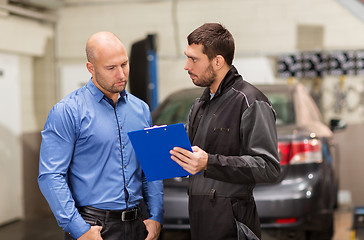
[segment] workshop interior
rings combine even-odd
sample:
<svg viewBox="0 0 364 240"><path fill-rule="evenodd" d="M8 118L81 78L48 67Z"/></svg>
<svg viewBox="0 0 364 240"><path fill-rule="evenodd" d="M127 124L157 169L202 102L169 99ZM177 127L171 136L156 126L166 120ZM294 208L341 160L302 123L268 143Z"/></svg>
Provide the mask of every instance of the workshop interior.
<svg viewBox="0 0 364 240"><path fill-rule="evenodd" d="M37 183L41 134L49 112L54 105L68 94L86 84L91 76L86 67L85 45L89 36L98 31L109 31L115 33L124 43L129 55L130 72L127 90L147 103L152 113L153 121L155 125L186 123L191 104L203 93L192 82L184 68L186 57L184 51L187 44L187 36L192 30L206 22L218 22L227 27L235 39L235 55L233 64L245 80L261 89L268 96L277 113L277 129L292 126L289 137L278 132L280 157L285 176L280 179L279 186L258 185L255 194L263 232L263 239L307 239L305 232L311 231L315 224L332 233L331 240L364 240L364 144L364 0L274 0L94 0L0 0L0 110L0 192L0 239L63 239L64 233L55 220L47 203L40 191ZM189 239L187 177L165 180L165 222L160 239ZM332 221L315 222L316 214L321 211L330 212ZM272 206L285 206L281 212L287 210L282 216L267 206L267 202L277 201ZM305 149L300 152L292 147L293 138L296 145ZM292 207L284 201L291 203L295 199L300 202ZM295 191L287 190L295 182ZM293 151L302 157L298 161Z"/></svg>

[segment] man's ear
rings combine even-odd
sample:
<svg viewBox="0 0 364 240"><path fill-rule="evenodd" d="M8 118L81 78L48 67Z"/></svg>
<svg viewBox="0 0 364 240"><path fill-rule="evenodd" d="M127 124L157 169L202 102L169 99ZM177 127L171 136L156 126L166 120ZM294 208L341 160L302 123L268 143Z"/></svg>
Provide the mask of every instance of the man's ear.
<svg viewBox="0 0 364 240"><path fill-rule="evenodd" d="M89 72L93 75L94 75L95 71L94 66L91 62L87 62L86 65L87 68Z"/></svg>
<svg viewBox="0 0 364 240"><path fill-rule="evenodd" d="M216 55L215 60L214 58L215 64L215 66L217 70L220 70L225 64L225 60L223 56L221 55Z"/></svg>

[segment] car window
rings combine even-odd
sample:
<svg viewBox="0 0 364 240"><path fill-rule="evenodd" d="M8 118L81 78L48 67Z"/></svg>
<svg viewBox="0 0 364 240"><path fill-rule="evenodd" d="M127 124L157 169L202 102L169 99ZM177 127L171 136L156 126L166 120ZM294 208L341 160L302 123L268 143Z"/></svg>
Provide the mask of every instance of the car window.
<svg viewBox="0 0 364 240"><path fill-rule="evenodd" d="M171 99L165 106L159 114L157 118L153 119L153 124L158 125L180 123L180 122L185 123L187 122L188 115L191 107L195 100L195 98L180 98L176 99Z"/></svg>
<svg viewBox="0 0 364 240"><path fill-rule="evenodd" d="M267 96L271 102L276 113L276 124L279 125L285 125L294 123L294 111L293 104L288 94L286 93L266 93Z"/></svg>
<svg viewBox="0 0 364 240"><path fill-rule="evenodd" d="M153 124L157 125L172 124L181 122L186 123L190 109L196 98L201 95L192 95L188 94L183 97L174 98L170 98L169 101L164 103L163 106L153 118ZM269 92L265 94L270 100L276 113L276 125L284 125L293 124L295 120L294 110L291 96L285 92Z"/></svg>

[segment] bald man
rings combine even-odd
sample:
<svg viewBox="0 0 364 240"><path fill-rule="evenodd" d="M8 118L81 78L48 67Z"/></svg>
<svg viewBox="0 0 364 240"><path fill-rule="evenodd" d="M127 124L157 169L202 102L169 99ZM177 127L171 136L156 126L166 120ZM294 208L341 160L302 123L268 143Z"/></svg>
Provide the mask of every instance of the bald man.
<svg viewBox="0 0 364 240"><path fill-rule="evenodd" d="M55 105L50 112L43 131L41 144L38 182L40 188L55 216L60 227L66 232L65 239L93 240L101 240L158 239L161 228L163 209L163 186L161 181L147 182L127 135L127 132L152 126L151 114L148 105L125 90L128 81L129 69L128 55L123 44L117 36L109 32L98 32L89 38L86 45L87 62L86 66L92 77L86 85L71 93ZM144 201L147 206L148 217L142 216L140 204Z"/></svg>

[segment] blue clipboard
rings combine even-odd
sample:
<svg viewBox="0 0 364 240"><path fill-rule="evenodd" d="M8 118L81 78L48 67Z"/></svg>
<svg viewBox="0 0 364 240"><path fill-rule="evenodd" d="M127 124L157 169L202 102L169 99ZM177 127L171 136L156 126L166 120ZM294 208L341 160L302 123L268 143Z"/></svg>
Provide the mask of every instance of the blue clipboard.
<svg viewBox="0 0 364 240"><path fill-rule="evenodd" d="M177 123L177 124L158 126L135 131L128 132L128 135L148 182L156 180L159 180L177 177L182 177L192 175L181 167L181 166L171 159L171 155L169 152L175 147L180 147L192 151L191 145L185 129L183 123Z"/></svg>

